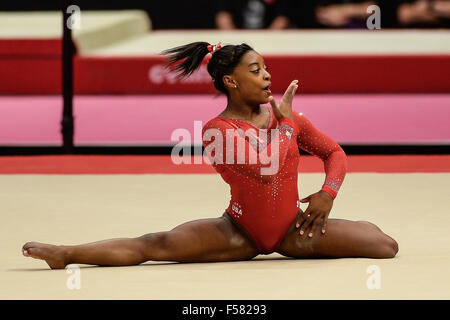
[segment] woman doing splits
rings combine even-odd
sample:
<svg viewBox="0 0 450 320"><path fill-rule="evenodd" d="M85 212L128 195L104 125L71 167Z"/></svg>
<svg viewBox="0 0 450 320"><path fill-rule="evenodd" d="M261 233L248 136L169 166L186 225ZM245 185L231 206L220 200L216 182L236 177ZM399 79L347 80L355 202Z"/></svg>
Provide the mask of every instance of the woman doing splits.
<svg viewBox="0 0 450 320"><path fill-rule="evenodd" d="M298 80L291 81L278 106L270 92L271 76L262 56L246 44L221 46L202 42L196 42L167 50L168 64L183 77L191 75L201 64L206 57L208 61L207 69L217 90L227 96L227 105L221 114L207 122L203 128L203 143L214 168L230 186L231 194L230 204L223 215L215 218L195 220L180 225L169 231L146 234L135 238L119 238L78 245L54 245L31 242L26 243L21 250L25 256L45 260L52 269L60 269L69 264L84 264L104 266L125 266L136 265L149 261L199 262L220 262L249 260L260 254L278 253L284 256L295 258L342 258L346 257L393 258L398 251L398 243L370 222L328 218L330 212L347 170L347 157L341 147L332 139L320 131L302 114L292 110L292 101L298 86ZM297 187L299 148L319 158L324 162L325 182L319 191L300 200ZM300 203L309 203L304 213L300 208Z"/></svg>

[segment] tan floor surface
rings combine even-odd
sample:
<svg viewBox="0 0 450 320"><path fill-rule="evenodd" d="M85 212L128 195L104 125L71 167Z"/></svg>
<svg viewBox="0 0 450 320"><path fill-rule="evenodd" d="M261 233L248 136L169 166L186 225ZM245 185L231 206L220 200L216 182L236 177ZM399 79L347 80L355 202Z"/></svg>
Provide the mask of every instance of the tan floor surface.
<svg viewBox="0 0 450 320"><path fill-rule="evenodd" d="M140 266L103 268L81 265L81 289L69 290L66 285L69 274L64 270L49 270L45 262L23 257L21 253L22 244L31 240L57 244L78 244L109 238L138 236L146 233L168 230L185 221L221 215L229 200L228 187L217 175L0 175L1 241L0 299L450 299L450 293L450 197L450 174L362 174L352 173L347 176L329 217L371 221L398 241L400 250L395 259L362 259L302 260L286 259L277 254L261 256L247 262L189 264L150 262ZM300 174L300 197L306 196L319 190L324 180L324 174ZM366 283L369 275L366 271L371 264L380 267L381 289L368 289Z"/></svg>

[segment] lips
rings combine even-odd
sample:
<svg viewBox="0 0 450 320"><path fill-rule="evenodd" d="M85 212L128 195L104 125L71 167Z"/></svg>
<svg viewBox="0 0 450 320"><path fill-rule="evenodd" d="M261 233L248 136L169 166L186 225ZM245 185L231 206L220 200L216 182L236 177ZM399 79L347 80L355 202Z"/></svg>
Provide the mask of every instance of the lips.
<svg viewBox="0 0 450 320"><path fill-rule="evenodd" d="M263 91L264 91L270 95L271 94L271 90L269 89L271 84L270 84L264 88L263 87Z"/></svg>

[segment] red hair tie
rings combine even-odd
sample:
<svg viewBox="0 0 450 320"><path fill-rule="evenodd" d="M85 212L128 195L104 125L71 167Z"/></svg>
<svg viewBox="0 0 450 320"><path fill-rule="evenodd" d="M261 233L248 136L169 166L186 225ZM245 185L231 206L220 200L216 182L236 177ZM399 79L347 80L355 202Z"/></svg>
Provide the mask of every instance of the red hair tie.
<svg viewBox="0 0 450 320"><path fill-rule="evenodd" d="M217 43L219 44L212 46L214 45L208 45L208 47L207 47L209 52L213 53L212 54L216 51L222 48L221 46L221 42Z"/></svg>
<svg viewBox="0 0 450 320"><path fill-rule="evenodd" d="M209 63L212 57L212 54L223 47L221 47L221 42L217 43L219 44L212 46L214 45L208 45L207 48L209 52L206 56L205 58L207 63Z"/></svg>

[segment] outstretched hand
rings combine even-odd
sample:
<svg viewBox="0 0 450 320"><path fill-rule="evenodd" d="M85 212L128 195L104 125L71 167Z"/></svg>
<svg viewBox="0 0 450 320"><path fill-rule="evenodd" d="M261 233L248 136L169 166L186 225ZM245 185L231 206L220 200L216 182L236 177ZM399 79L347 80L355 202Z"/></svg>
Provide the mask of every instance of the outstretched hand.
<svg viewBox="0 0 450 320"><path fill-rule="evenodd" d="M293 98L298 87L298 80L293 80L288 87L283 96L278 106L277 105L273 96L268 97L273 110L275 117L279 120L283 118L288 118L293 119L292 104Z"/></svg>
<svg viewBox="0 0 450 320"><path fill-rule="evenodd" d="M298 228L300 228L300 235L303 235L308 228L311 227L308 237L312 237L317 227L323 219L322 230L322 234L326 233L326 228L329 214L332 208L334 200L330 194L322 190L318 192L313 194L312 194L307 197L300 200L303 203L310 202L306 210L297 221L296 226Z"/></svg>

